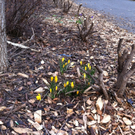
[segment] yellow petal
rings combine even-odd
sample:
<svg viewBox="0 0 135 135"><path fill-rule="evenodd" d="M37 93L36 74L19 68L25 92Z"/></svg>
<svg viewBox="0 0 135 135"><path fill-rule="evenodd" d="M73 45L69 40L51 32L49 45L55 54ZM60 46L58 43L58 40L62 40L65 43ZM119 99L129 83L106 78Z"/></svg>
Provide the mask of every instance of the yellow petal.
<svg viewBox="0 0 135 135"><path fill-rule="evenodd" d="M57 83L58 79L57 75L56 77L55 75L55 83Z"/></svg>
<svg viewBox="0 0 135 135"><path fill-rule="evenodd" d="M50 93L52 93L52 89L50 87Z"/></svg>
<svg viewBox="0 0 135 135"><path fill-rule="evenodd" d="M53 80L53 76L51 76L51 83Z"/></svg>
<svg viewBox="0 0 135 135"><path fill-rule="evenodd" d="M63 56L62 61L63 63L65 59L65 58Z"/></svg>

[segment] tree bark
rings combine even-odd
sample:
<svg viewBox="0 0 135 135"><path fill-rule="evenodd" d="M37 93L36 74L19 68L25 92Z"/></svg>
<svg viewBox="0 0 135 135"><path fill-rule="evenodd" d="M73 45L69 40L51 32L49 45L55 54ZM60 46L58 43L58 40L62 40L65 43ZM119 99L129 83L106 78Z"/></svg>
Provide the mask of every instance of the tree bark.
<svg viewBox="0 0 135 135"><path fill-rule="evenodd" d="M5 0L0 0L0 72L2 72L6 71L8 66L7 53L7 47L6 36L6 32L5 17Z"/></svg>
<svg viewBox="0 0 135 135"><path fill-rule="evenodd" d="M116 89L118 89L117 95L118 93L119 97L122 97L125 91L127 83L129 79L133 74L135 71L135 63L132 63L132 60L135 55L135 45L132 45L132 49L129 55L128 53L125 49L122 54L121 50L121 46L122 42L123 39L120 39L118 45L117 54L118 52L118 69L117 67L118 74L117 81L115 85Z"/></svg>

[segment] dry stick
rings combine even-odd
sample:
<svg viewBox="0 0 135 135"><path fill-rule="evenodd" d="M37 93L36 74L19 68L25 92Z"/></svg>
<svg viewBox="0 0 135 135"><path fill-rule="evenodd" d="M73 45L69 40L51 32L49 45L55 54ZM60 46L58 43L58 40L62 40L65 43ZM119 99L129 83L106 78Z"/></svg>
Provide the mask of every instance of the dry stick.
<svg viewBox="0 0 135 135"><path fill-rule="evenodd" d="M109 96L106 90L105 86L103 82L103 70L97 65L95 60L93 58L93 60L96 65L96 69L98 70L99 74L99 85L101 89L102 90L104 95L107 100L109 99Z"/></svg>
<svg viewBox="0 0 135 135"><path fill-rule="evenodd" d="M79 12L82 5L81 3L78 8L77 14L79 17Z"/></svg>

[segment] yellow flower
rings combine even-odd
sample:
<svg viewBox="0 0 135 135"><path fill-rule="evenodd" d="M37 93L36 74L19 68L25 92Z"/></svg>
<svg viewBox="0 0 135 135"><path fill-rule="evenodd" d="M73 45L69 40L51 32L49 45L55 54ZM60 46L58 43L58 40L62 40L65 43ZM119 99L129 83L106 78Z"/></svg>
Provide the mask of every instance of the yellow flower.
<svg viewBox="0 0 135 135"><path fill-rule="evenodd" d="M67 64L68 63L65 63L65 67Z"/></svg>
<svg viewBox="0 0 135 135"><path fill-rule="evenodd" d="M87 70L87 67L85 65L85 70Z"/></svg>
<svg viewBox="0 0 135 135"><path fill-rule="evenodd" d="M69 81L68 82L67 80L66 85L69 85Z"/></svg>
<svg viewBox="0 0 135 135"><path fill-rule="evenodd" d="M55 88L56 92L58 88L58 87L57 85Z"/></svg>
<svg viewBox="0 0 135 135"><path fill-rule="evenodd" d="M82 61L80 61L80 65L82 65Z"/></svg>
<svg viewBox="0 0 135 135"><path fill-rule="evenodd" d="M62 61L63 63L65 59L65 58L63 56Z"/></svg>
<svg viewBox="0 0 135 135"><path fill-rule="evenodd" d="M89 70L91 70L91 66L89 62L88 65Z"/></svg>
<svg viewBox="0 0 135 135"><path fill-rule="evenodd" d="M55 75L55 83L57 83L58 79L57 75L56 77Z"/></svg>
<svg viewBox="0 0 135 135"><path fill-rule="evenodd" d="M65 67L64 63L63 65L63 69Z"/></svg>
<svg viewBox="0 0 135 135"><path fill-rule="evenodd" d="M41 99L41 95L39 93L36 97L36 99L40 101Z"/></svg>
<svg viewBox="0 0 135 135"><path fill-rule="evenodd" d="M90 85L90 82L88 82L88 85Z"/></svg>
<svg viewBox="0 0 135 135"><path fill-rule="evenodd" d="M75 83L71 82L71 87L74 88L74 84Z"/></svg>
<svg viewBox="0 0 135 135"><path fill-rule="evenodd" d="M84 78L85 80L86 78L86 73L83 74Z"/></svg>
<svg viewBox="0 0 135 135"><path fill-rule="evenodd" d="M66 87L66 83L64 83L64 87Z"/></svg>
<svg viewBox="0 0 135 135"><path fill-rule="evenodd" d="M53 76L51 76L51 83L53 80Z"/></svg>
<svg viewBox="0 0 135 135"><path fill-rule="evenodd" d="M68 65L70 62L70 58L68 61Z"/></svg>
<svg viewBox="0 0 135 135"><path fill-rule="evenodd" d="M79 92L79 91L77 91L76 93L78 96Z"/></svg>
<svg viewBox="0 0 135 135"><path fill-rule="evenodd" d="M52 89L50 87L50 93L52 93Z"/></svg>

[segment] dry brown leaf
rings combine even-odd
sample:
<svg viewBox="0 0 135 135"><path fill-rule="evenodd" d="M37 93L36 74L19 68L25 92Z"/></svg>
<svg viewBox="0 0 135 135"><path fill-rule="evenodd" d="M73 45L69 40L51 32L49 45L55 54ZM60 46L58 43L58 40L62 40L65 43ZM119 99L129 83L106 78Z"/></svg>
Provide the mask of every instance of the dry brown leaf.
<svg viewBox="0 0 135 135"><path fill-rule="evenodd" d="M26 74L22 73L17 73L17 75L25 78L29 78L30 77Z"/></svg>
<svg viewBox="0 0 135 135"><path fill-rule="evenodd" d="M93 101L92 102L89 98L86 102L89 106L90 105L94 102Z"/></svg>
<svg viewBox="0 0 135 135"><path fill-rule="evenodd" d="M36 110L38 111L34 112L34 118L36 122L41 123L42 121L42 110Z"/></svg>
<svg viewBox="0 0 135 135"><path fill-rule="evenodd" d="M3 123L0 119L0 125L4 124Z"/></svg>
<svg viewBox="0 0 135 135"><path fill-rule="evenodd" d="M38 131L43 129L43 126L36 122L31 121L33 120L28 119L28 123L29 121Z"/></svg>
<svg viewBox="0 0 135 135"><path fill-rule="evenodd" d="M43 87L40 87L33 92L38 93L43 93L45 90L44 91Z"/></svg>
<svg viewBox="0 0 135 135"><path fill-rule="evenodd" d="M92 121L93 120L94 120L93 116L89 115L87 115L87 118Z"/></svg>
<svg viewBox="0 0 135 135"><path fill-rule="evenodd" d="M67 114L69 114L73 113L73 109L68 109L67 107Z"/></svg>
<svg viewBox="0 0 135 135"><path fill-rule="evenodd" d="M58 72L57 71L53 73L52 72L48 72L48 75L54 76L52 77L58 76Z"/></svg>
<svg viewBox="0 0 135 135"><path fill-rule="evenodd" d="M132 123L128 118L124 117L123 116L123 120L126 125L131 125Z"/></svg>
<svg viewBox="0 0 135 135"><path fill-rule="evenodd" d="M79 126L79 122L76 120L74 120L73 123L77 128Z"/></svg>
<svg viewBox="0 0 135 135"><path fill-rule="evenodd" d="M11 127L15 130L14 131L20 134L25 133L32 133L32 129L26 128L15 127Z"/></svg>
<svg viewBox="0 0 135 135"><path fill-rule="evenodd" d="M81 75L79 67L77 67L77 72L79 79Z"/></svg>
<svg viewBox="0 0 135 135"><path fill-rule="evenodd" d="M28 102L32 104L35 103L36 99L30 99Z"/></svg>
<svg viewBox="0 0 135 135"><path fill-rule="evenodd" d="M102 98L101 97L103 96L100 96L97 100L96 105L97 109L99 109L101 111L103 107L104 104Z"/></svg>
<svg viewBox="0 0 135 135"><path fill-rule="evenodd" d="M85 112L83 115L84 128L86 129L87 127L87 117Z"/></svg>
<svg viewBox="0 0 135 135"><path fill-rule="evenodd" d="M103 71L103 74L105 77L108 76L108 72L107 71Z"/></svg>
<svg viewBox="0 0 135 135"><path fill-rule="evenodd" d="M42 78L43 82L47 85L50 85L48 81L44 78Z"/></svg>
<svg viewBox="0 0 135 135"><path fill-rule="evenodd" d="M130 127L133 129L135 129L135 124Z"/></svg>
<svg viewBox="0 0 135 135"><path fill-rule="evenodd" d="M0 106L0 111L2 111L6 109L6 106Z"/></svg>
<svg viewBox="0 0 135 135"><path fill-rule="evenodd" d="M101 119L101 123L107 123L111 120L111 116L106 114L104 114L104 116L102 120Z"/></svg>

